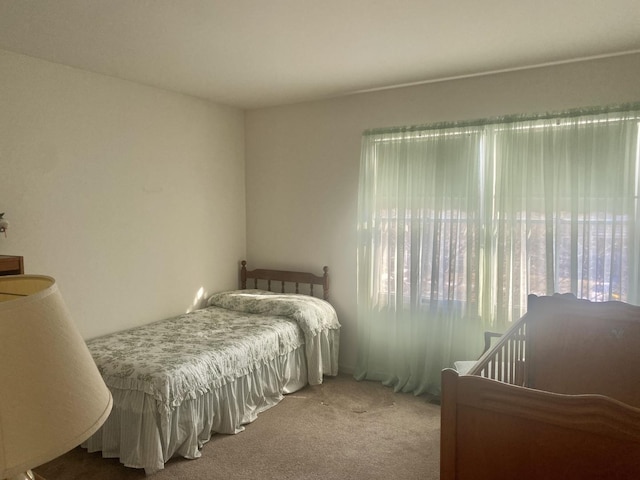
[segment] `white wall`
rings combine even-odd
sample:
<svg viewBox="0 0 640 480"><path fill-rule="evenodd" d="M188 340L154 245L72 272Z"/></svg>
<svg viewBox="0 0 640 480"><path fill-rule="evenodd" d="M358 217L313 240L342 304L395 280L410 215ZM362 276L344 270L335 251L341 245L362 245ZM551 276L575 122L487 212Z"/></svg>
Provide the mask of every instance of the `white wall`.
<svg viewBox="0 0 640 480"><path fill-rule="evenodd" d="M11 223L7 238L0 237L0 254L24 255L26 272L55 276L67 304L85 339L190 310L200 287L209 292L237 286L238 261L245 257L244 112L217 104L63 66L0 50L0 210Z"/></svg>
<svg viewBox="0 0 640 480"><path fill-rule="evenodd" d="M356 303L356 223L358 176L361 133L369 128L485 118L507 114L544 112L584 106L602 105L640 100L640 54L417 86L356 95L343 98L249 111L246 115L247 223L247 254L251 267L305 267L320 272L323 265L330 266L332 299L343 325L341 343L341 369L351 371L355 365L357 345Z"/></svg>
<svg viewBox="0 0 640 480"><path fill-rule="evenodd" d="M236 287L238 261L246 256L250 267L310 269L320 274L323 265L330 266L332 298L342 321L341 368L350 372L355 364L357 342L355 274L357 187L361 132L368 128L481 118L514 113L527 113L640 100L640 55L628 56L377 92L315 102L243 112L198 99L57 65L0 50L0 209L12 223L7 238L0 237L0 254L24 254L27 272L56 276L66 301L85 338L160 319L192 308L198 290L212 291Z"/></svg>

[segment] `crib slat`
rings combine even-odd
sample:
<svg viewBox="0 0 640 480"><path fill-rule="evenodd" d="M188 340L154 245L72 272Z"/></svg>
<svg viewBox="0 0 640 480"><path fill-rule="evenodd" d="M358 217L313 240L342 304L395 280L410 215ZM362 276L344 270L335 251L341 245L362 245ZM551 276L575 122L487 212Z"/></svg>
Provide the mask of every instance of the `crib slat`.
<svg viewBox="0 0 640 480"><path fill-rule="evenodd" d="M515 323L493 348L486 352L481 361L477 366L473 374L500 381L521 386L525 386L528 368L526 361L527 329L526 317L522 317L516 325Z"/></svg>

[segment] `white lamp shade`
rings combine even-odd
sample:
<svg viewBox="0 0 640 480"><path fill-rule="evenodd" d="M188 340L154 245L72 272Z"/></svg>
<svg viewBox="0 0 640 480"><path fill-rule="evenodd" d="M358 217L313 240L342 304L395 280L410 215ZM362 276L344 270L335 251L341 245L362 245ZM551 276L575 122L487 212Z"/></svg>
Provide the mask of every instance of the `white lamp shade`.
<svg viewBox="0 0 640 480"><path fill-rule="evenodd" d="M51 460L77 446L98 430L111 411L112 397L100 375L82 337L72 321L53 278L35 275L0 276L0 478L7 478Z"/></svg>

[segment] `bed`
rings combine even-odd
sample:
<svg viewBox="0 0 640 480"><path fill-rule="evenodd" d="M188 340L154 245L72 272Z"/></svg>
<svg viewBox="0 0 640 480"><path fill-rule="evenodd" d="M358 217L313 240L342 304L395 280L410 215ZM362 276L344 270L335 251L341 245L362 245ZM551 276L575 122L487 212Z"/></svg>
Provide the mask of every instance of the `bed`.
<svg viewBox="0 0 640 480"><path fill-rule="evenodd" d="M334 308L328 303L329 286L327 266L322 275L278 270L247 270L246 261L241 261L240 289L217 293L208 298L206 307L183 315L90 340L87 345L113 397L114 405L111 414L101 429L81 445L90 452L100 451L104 457L119 459L125 466L144 469L147 475L158 471L173 457L198 458L202 447L214 433L237 434L260 413L277 404L285 394L294 392L309 384L322 384L323 375L338 375L339 325Z"/></svg>
<svg viewBox="0 0 640 480"><path fill-rule="evenodd" d="M539 297L531 295L528 300L528 310L473 367L465 376L452 369L442 371L441 428L441 480L528 479L640 479L640 307L618 302L591 302L566 295Z"/></svg>

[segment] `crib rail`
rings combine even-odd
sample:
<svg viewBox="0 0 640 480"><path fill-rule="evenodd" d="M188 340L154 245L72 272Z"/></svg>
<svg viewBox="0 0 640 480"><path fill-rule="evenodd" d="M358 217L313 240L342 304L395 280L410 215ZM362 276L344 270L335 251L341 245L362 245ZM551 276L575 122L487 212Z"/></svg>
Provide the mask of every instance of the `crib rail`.
<svg viewBox="0 0 640 480"><path fill-rule="evenodd" d="M483 355L469 372L470 375L476 375L514 385L527 386L528 372L526 358L526 352L528 340L527 331L527 315L524 315L498 340L496 344Z"/></svg>

